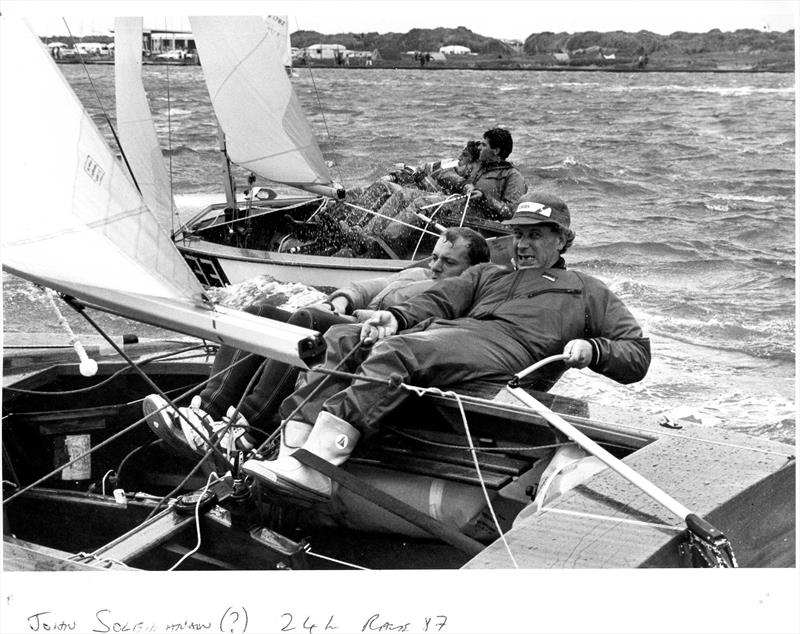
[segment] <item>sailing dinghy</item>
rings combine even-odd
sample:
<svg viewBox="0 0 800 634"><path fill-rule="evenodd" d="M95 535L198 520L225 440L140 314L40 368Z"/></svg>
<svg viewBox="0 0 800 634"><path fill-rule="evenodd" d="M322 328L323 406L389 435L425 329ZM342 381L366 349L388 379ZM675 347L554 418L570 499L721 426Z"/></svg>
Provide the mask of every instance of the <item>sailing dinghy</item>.
<svg viewBox="0 0 800 634"><path fill-rule="evenodd" d="M3 380L4 570L246 569L371 568L608 568L698 566L794 566L795 457L792 447L715 428L670 425L656 418L523 389L530 367L508 385L474 384L448 392L400 385L418 394L388 420L385 432L334 473L335 495L327 502L284 498L260 490L239 473L242 456L211 445L203 458L178 455L147 429L141 414L141 398L155 390L183 404L208 377L210 362L205 351L201 361L184 355L171 359L100 363L96 376L82 376L74 366L62 365ZM206 302L200 285L40 43L23 25L4 18L0 40L2 71L2 253L4 270L59 292L94 325L87 311L97 308L307 367L321 353L317 333L242 315ZM21 213L42 169L54 180L53 194L35 219ZM25 69L10 61L25 54Z"/></svg>
<svg viewBox="0 0 800 634"><path fill-rule="evenodd" d="M168 210L158 214L168 219L177 247L204 286L225 286L266 274L284 282L299 282L324 287L340 287L351 281L390 274L419 263L430 251L439 232L433 221L408 228L421 247L408 254L399 253L377 237L380 247L358 255L341 250L353 241L352 229L376 217L378 206L392 193L388 187L369 209L348 202L344 188L334 181L286 73L288 26L284 17L190 17L210 98L218 120L221 152L226 170L224 203L213 204L179 224ZM141 79L140 39L141 18L118 18L115 25L116 51L116 100L120 140L137 182L141 179L142 194L152 184L154 191L148 203L155 212L168 204L173 209L169 185ZM277 197L273 191L248 185L246 198L239 196L229 168L231 163L250 171L252 182L256 176L301 190L303 195ZM471 225L488 237L506 235L508 231L495 221L476 222ZM430 210L429 214L459 210L453 223L463 222L463 200L458 198ZM507 262L506 242L500 241L493 248L495 260Z"/></svg>

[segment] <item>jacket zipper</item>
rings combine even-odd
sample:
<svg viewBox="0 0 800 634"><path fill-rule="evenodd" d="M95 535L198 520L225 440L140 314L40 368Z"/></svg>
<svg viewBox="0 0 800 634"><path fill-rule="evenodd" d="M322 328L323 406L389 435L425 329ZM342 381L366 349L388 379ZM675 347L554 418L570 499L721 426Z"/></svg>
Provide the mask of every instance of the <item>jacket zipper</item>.
<svg viewBox="0 0 800 634"><path fill-rule="evenodd" d="M582 289L542 289L544 290L535 291L528 294L525 298L531 298L542 294L549 293L562 293L574 295L582 295Z"/></svg>

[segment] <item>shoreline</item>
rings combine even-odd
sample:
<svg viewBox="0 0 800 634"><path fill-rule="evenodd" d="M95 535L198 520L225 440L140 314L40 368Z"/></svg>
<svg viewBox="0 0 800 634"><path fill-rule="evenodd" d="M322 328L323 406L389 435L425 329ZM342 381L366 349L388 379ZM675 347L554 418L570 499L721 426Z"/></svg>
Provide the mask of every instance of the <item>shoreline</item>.
<svg viewBox="0 0 800 634"><path fill-rule="evenodd" d="M504 72L509 71L544 72L595 72L618 73L702 73L725 74L735 73L754 74L768 73L785 74L794 74L794 68L777 68L773 69L753 68L689 68L685 66L641 68L606 66L575 66L513 65L461 65L457 66L431 65L423 67L413 64L398 64L376 63L371 66L355 65L313 64L307 66L297 65L292 67L296 73L306 69L358 70L362 71L379 70L418 70L423 72L434 71L455 71L459 70ZM197 63L164 62L144 61L143 66L201 66ZM115 60L83 60L85 65L113 65ZM56 64L74 65L82 62L67 60L56 60Z"/></svg>

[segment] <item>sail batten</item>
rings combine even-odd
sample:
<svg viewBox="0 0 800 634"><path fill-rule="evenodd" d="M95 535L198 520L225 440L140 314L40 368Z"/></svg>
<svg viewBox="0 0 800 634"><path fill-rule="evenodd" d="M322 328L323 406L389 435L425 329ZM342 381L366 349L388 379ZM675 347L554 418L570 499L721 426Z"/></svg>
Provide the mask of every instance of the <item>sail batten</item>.
<svg viewBox="0 0 800 634"><path fill-rule="evenodd" d="M227 151L232 162L272 181L301 187L323 185L335 187L319 148L282 64L278 39L263 18L243 16L221 17L189 17L208 88L216 115L225 134Z"/></svg>

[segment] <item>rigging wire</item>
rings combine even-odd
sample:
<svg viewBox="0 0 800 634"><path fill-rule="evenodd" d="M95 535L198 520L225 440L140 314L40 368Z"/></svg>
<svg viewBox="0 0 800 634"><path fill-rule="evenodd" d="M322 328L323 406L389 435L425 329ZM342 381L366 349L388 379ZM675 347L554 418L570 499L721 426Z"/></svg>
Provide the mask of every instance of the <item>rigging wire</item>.
<svg viewBox="0 0 800 634"><path fill-rule="evenodd" d="M51 478L73 464L81 460L109 444L146 421L148 417L144 416L127 427L114 434L85 452L82 453L33 482L17 491L12 495L2 501L3 505L9 503L19 496ZM229 367L227 367L213 374L206 380L202 382L176 397L172 402L178 402L192 395L207 383L223 373L228 371ZM178 486L180 487L185 483L194 472L194 471ZM249 357L245 356L236 363L239 363ZM210 449L203 460L211 453Z"/></svg>
<svg viewBox="0 0 800 634"><path fill-rule="evenodd" d="M336 154L336 143L329 130L324 107L315 80L310 64L307 67L312 84L314 93L324 125L325 131L331 145L331 150L333 154ZM338 175L339 182L344 186L344 181L339 164L335 162L332 162ZM296 17L295 16L295 21L297 29L300 30ZM292 92L294 92L294 88L292 86Z"/></svg>
<svg viewBox="0 0 800 634"><path fill-rule="evenodd" d="M435 233L424 228L416 226L386 215L382 214L381 213L349 202L343 201L343 204L354 209L368 213L402 225L429 235L439 238L441 234L439 233Z"/></svg>
<svg viewBox="0 0 800 634"><path fill-rule="evenodd" d="M171 221L170 232L171 237L175 235L175 222L177 213L174 196L174 181L172 155L172 145L171 104L171 90L169 68L169 63L166 63L165 66L167 98L167 125L168 131L167 135L168 149L168 167L170 186L170 203L172 207L170 217ZM165 20L165 30L167 29Z"/></svg>
<svg viewBox="0 0 800 634"><path fill-rule="evenodd" d="M31 395L54 396L67 396L90 392L106 385L122 374L129 372L134 368L127 366L116 371L103 380L90 386L68 390L55 390L51 391L26 389L9 386L4 387L3 389L15 393ZM159 353L154 356L140 359L135 363L141 366L156 361L166 359L172 356L178 356L195 349L205 348L205 344L200 344L167 353ZM138 399L131 402L135 403L144 399ZM187 360L196 357L182 357ZM198 356L209 356L206 354ZM95 409L102 409L101 406Z"/></svg>
<svg viewBox="0 0 800 634"><path fill-rule="evenodd" d="M130 165L115 128L101 99L98 91L93 81L87 65L79 48L74 46L82 65L101 111L109 127L130 176L138 192L141 194L141 190ZM70 38L76 39L72 34L67 22L66 18L62 18Z"/></svg>

